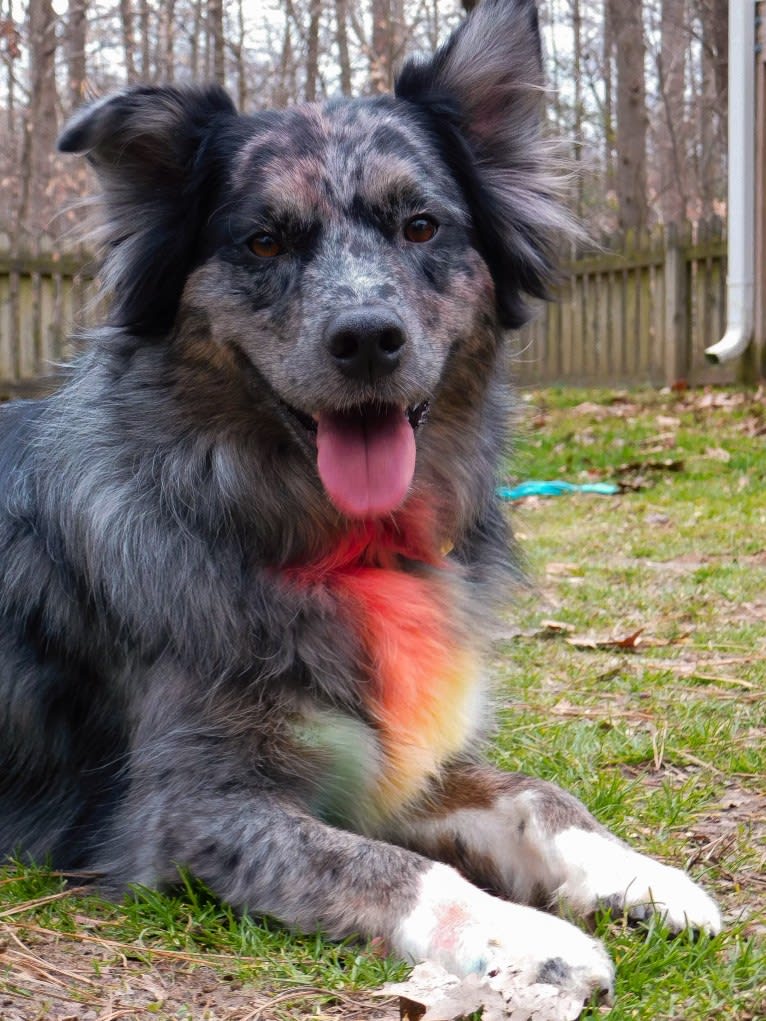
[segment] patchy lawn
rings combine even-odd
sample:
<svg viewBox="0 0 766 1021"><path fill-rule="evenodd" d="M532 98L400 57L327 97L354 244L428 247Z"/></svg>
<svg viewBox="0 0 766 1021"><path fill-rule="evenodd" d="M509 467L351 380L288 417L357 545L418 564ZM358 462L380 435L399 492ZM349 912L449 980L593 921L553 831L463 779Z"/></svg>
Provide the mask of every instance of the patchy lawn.
<svg viewBox="0 0 766 1021"><path fill-rule="evenodd" d="M763 394L715 391L675 393L536 392L523 402L522 435L506 479L611 480L623 484L621 495L532 498L516 505L512 519L528 555L533 585L499 628L491 663L498 682L499 730L492 754L500 764L552 779L574 791L616 832L666 861L687 866L720 898L728 929L717 939L666 938L654 927L633 932L619 921L600 920L597 926L618 963L617 1002L610 1021L763 1021L766 1015L766 411ZM401 965L355 948L288 936L278 926L236 918L192 884L172 898L146 893L130 904L115 906L84 896L41 870L0 870L0 1017L5 1021L111 1021L119 1018L247 1021L309 1018L394 1021L397 1004L371 999L368 990L406 973Z"/></svg>

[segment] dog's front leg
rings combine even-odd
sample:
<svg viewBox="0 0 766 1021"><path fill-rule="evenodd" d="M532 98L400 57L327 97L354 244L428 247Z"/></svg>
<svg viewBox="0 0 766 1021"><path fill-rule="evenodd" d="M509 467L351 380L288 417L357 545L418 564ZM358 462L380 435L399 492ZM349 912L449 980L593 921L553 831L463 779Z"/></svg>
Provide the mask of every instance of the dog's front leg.
<svg viewBox="0 0 766 1021"><path fill-rule="evenodd" d="M321 930L335 938L357 933L365 937L381 936L393 951L413 961L434 960L458 975L509 966L525 982L546 980L587 1001L594 993L611 991L612 965L601 945L569 923L527 907L507 903L476 888L451 867L428 860L412 851L323 824L271 784L215 786L209 774L174 776L164 770L162 784L142 784L125 807L113 846L120 851L112 861L103 863L116 887L129 880L163 886L177 879L179 865L201 878L216 894L240 910L271 915L290 927L307 932Z"/></svg>
<svg viewBox="0 0 766 1021"><path fill-rule="evenodd" d="M720 913L711 898L683 872L632 850L597 822L577 799L550 783L480 765L467 765L449 770L419 808L409 816L396 837L410 847L453 865L476 884L519 902L559 908L585 918L602 906L637 921L653 913L661 915L672 932L688 927L713 933L720 931Z"/></svg>

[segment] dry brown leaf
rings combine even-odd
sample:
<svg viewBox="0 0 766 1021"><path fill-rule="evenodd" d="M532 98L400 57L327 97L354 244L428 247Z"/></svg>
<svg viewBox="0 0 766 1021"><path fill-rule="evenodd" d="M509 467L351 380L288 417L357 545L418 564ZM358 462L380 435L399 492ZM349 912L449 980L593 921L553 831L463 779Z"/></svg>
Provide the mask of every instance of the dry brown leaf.
<svg viewBox="0 0 766 1021"><path fill-rule="evenodd" d="M677 433L673 432L662 432L662 433L648 437L641 441L640 446L643 451L647 453L660 453L664 450L673 448L677 443Z"/></svg>
<svg viewBox="0 0 766 1021"><path fill-rule="evenodd" d="M723 448L719 447L707 447L704 452L704 456L710 459L716 460L727 464L731 459L731 453Z"/></svg>
<svg viewBox="0 0 766 1021"><path fill-rule="evenodd" d="M654 512L654 513L647 514L644 520L646 524L657 525L665 525L670 523L670 517L666 514Z"/></svg>
<svg viewBox="0 0 766 1021"><path fill-rule="evenodd" d="M380 995L399 995L401 1015L407 1021L458 1021L477 1011L482 1010L482 1021L577 1021L584 1007L583 999L566 993L554 986L540 983L528 984L515 972L509 969L501 970L491 976L468 975L464 980L450 974L437 964L426 962L415 968L407 982L385 985Z"/></svg>
<svg viewBox="0 0 766 1021"><path fill-rule="evenodd" d="M566 639L567 643L579 649L616 649L621 650L634 651L639 645L644 628L640 628L634 632L622 638L598 639L572 637Z"/></svg>
<svg viewBox="0 0 766 1021"><path fill-rule="evenodd" d="M534 632L534 637L548 638L558 636L562 634L570 634L575 631L575 627L567 622L549 619L545 619L540 622L540 629Z"/></svg>
<svg viewBox="0 0 766 1021"><path fill-rule="evenodd" d="M581 565L577 563L565 562L549 562L545 568L546 574L557 576L571 574L581 570Z"/></svg>
<svg viewBox="0 0 766 1021"><path fill-rule="evenodd" d="M679 472L684 470L684 461L680 459L668 459L661 459L636 460L622 464L615 469L616 473L622 474L640 471L662 471Z"/></svg>

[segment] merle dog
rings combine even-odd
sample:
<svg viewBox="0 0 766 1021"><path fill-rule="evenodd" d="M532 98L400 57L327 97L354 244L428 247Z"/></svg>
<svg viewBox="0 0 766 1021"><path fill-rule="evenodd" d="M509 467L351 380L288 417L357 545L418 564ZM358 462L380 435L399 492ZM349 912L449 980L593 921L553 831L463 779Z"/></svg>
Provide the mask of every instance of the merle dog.
<svg viewBox="0 0 766 1021"><path fill-rule="evenodd" d="M459 974L508 964L530 980L543 977L582 997L611 988L612 966L600 943L542 907L587 916L601 904L635 917L660 912L672 929L719 930L719 913L709 897L684 874L632 851L605 830L580 803L551 784L493 769L480 759L488 693L477 655L514 566L493 483L506 423L502 331L525 321L524 295L542 296L550 279L560 213L539 128L541 65L535 6L530 0L486 0L430 60L406 63L393 96L330 102L242 116L220 88L138 87L91 105L68 124L60 149L86 153L100 181L106 211L104 276L111 308L60 392L45 400L7 406L0 417L0 852L98 872L104 889L117 894L129 884L167 885L186 867L237 908L267 913L298 929L382 937L402 956L437 960Z"/></svg>

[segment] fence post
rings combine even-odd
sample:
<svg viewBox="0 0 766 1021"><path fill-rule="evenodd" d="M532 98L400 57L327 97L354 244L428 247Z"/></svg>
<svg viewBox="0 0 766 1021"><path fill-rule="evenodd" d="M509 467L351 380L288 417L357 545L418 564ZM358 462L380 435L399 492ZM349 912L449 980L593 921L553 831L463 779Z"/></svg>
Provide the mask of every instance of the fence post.
<svg viewBox="0 0 766 1021"><path fill-rule="evenodd" d="M666 386L683 379L687 379L690 369L690 347L688 307L687 269L682 236L675 224L668 224L665 229L664 283L665 299L664 332L664 372Z"/></svg>

